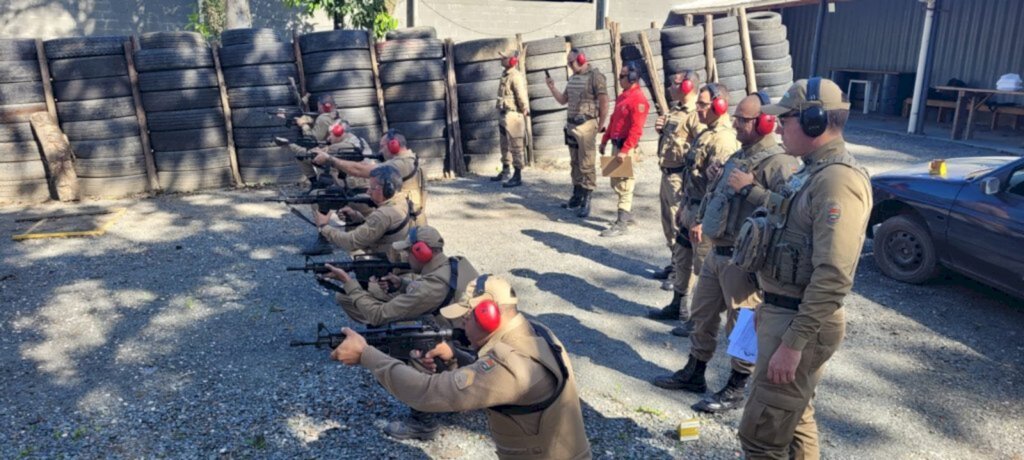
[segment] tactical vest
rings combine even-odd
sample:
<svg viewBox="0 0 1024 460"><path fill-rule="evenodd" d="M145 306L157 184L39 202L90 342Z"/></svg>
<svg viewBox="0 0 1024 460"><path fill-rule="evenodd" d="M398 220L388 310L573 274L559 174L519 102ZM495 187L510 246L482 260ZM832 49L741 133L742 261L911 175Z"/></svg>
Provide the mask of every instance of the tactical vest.
<svg viewBox="0 0 1024 460"><path fill-rule="evenodd" d="M684 155L691 147L689 143L685 132L678 132L682 127L686 120L691 114L682 110L673 110L667 116L658 143L658 155L660 159L660 166L666 168L675 168L683 166Z"/></svg>
<svg viewBox="0 0 1024 460"><path fill-rule="evenodd" d="M502 76L499 84L498 93L497 109L502 112L519 112L516 101L514 90L515 81L519 75L517 70L513 68L505 72Z"/></svg>
<svg viewBox="0 0 1024 460"><path fill-rule="evenodd" d="M728 184L728 176L737 168L744 172L754 173L759 170L762 163L773 155L785 153L781 146L776 145L767 149L759 150L749 157L741 159L734 156L727 161L721 173L712 186L710 192L703 200L698 215L702 216L701 220L703 233L713 239L722 239L737 231L740 224L740 215L737 211L741 208L744 198L736 193Z"/></svg>
<svg viewBox="0 0 1024 460"><path fill-rule="evenodd" d="M570 121L579 116L588 119L594 119L599 116L597 96L591 91L596 72L594 69L588 69L585 73L579 74L575 74L569 78L566 88L565 94L568 98L567 111L567 116Z"/></svg>

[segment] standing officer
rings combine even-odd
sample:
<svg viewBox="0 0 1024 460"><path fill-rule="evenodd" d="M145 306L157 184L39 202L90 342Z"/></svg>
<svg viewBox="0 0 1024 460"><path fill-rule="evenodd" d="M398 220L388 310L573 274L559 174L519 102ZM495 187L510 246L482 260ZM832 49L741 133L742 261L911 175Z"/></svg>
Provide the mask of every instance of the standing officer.
<svg viewBox="0 0 1024 460"><path fill-rule="evenodd" d="M619 79L624 91L617 97L614 110L609 123L609 128L603 135L600 146L600 153L604 156L609 140L613 145L613 153L621 162L628 158L635 159L635 154L649 110L649 104L639 85L641 70L636 61L627 61L620 70ZM619 236L627 232L627 226L636 224L631 214L633 194L635 186L635 178L610 177L611 186L618 196L617 209L617 221L599 234L604 237Z"/></svg>
<svg viewBox="0 0 1024 460"><path fill-rule="evenodd" d="M697 80L692 71L673 75L673 82L669 87L670 95L676 102L667 115L662 115L657 119L655 127L660 133L658 148L659 166L662 172L660 195L661 223L673 260L677 258L676 253L683 250L692 251L677 242L679 229L675 218L681 201L684 182L684 155L690 148L693 141L704 128L696 111L695 104L697 97ZM689 286L676 286L672 281L674 268L671 263L660 272L655 273L654 278L664 280L662 290L674 290L673 300L663 309L650 311L648 316L653 319L664 320L689 319L680 317L680 300L688 291Z"/></svg>
<svg viewBox="0 0 1024 460"><path fill-rule="evenodd" d="M521 171L524 166L524 156L526 129L526 118L529 114L529 102L526 82L524 76L517 68L519 55L518 50L507 56L502 55L501 63L505 69L499 83L497 109L500 114L499 123L502 169L500 173L490 180L495 181L504 181L503 187L514 187L522 185ZM510 176L510 163L515 167L515 173Z"/></svg>
<svg viewBox="0 0 1024 460"><path fill-rule="evenodd" d="M656 379L655 384L661 387L703 393L707 388L704 375L707 363L713 357L717 344L722 311L726 312L725 335L730 335L741 308L755 308L761 301L759 290L748 272L731 263L736 238L744 221L758 208L767 204L766 197L771 191L780 192L797 168L799 162L793 157L785 154L775 137L775 117L761 112L761 106L771 103L764 92L743 98L737 108L733 123L743 148L729 159L711 184L698 213L702 236L712 242L713 252L704 260L694 292L691 316L693 327L690 337L690 355L685 367L674 374ZM694 410L713 413L733 409L742 406L747 381L754 369L754 364L734 357L730 360L732 371L724 388L693 406Z"/></svg>
<svg viewBox="0 0 1024 460"><path fill-rule="evenodd" d="M553 80L548 76L546 83L553 97L561 104L568 104L567 121L564 131L571 158L571 174L574 190L571 199L561 207L569 209L578 208L577 214L580 218L589 216L591 195L596 186L596 134L604 131L607 114L608 99L605 76L599 71L591 68L584 53L574 47L567 55L568 64L573 72L563 93L556 89Z"/></svg>
<svg viewBox="0 0 1024 460"><path fill-rule="evenodd" d="M748 458L818 458L820 453L812 399L824 371L824 365L841 343L845 330L844 298L851 290L864 239L872 201L869 176L846 149L843 133L850 105L839 87L830 80L815 77L795 82L777 104L764 107L763 112L780 117L782 138L787 153L803 160L804 168L792 177L777 202L770 197L772 214L762 221L762 228L775 228L767 242L741 236L737 249L737 264L757 270L758 281L764 292L764 302L757 310L758 357L753 387L739 427L741 445ZM743 258L741 254L759 247L766 248L753 258Z"/></svg>
<svg viewBox="0 0 1024 460"><path fill-rule="evenodd" d="M688 289L692 273L700 274L703 261L711 249L710 241L702 237L697 215L702 200L707 191L709 182L721 169L727 159L741 147L728 114L728 89L720 83L709 83L701 88L696 106L700 122L706 126L684 158L685 176L683 198L676 216L679 226L679 234L682 238L676 241L684 248L673 261L675 268L675 285ZM680 292L677 287L681 312L680 317L690 318L686 292ZM687 337L692 327L692 321L686 319L682 326L673 329L673 335Z"/></svg>
<svg viewBox="0 0 1024 460"><path fill-rule="evenodd" d="M449 346L443 344L424 355L423 364L428 367L436 356L447 362L450 369L440 373L425 374L367 345L366 340L349 328L342 329L347 337L332 353L332 358L350 365L360 364L369 369L380 384L401 401L418 410L444 412L486 409L490 431L496 445L496 455L502 459L590 459L592 455L585 430L577 387L568 355L562 344L546 326L528 320L518 312L515 292L506 280L483 274L471 283L461 302L444 308L440 313L445 317L462 321L468 338L480 357L474 362L462 355L457 359Z"/></svg>

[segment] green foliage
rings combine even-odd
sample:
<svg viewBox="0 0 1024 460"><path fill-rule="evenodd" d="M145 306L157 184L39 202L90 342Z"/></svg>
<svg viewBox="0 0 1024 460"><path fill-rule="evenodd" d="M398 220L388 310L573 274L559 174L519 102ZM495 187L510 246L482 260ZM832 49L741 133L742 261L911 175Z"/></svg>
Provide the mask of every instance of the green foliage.
<svg viewBox="0 0 1024 460"><path fill-rule="evenodd" d="M207 40L218 40L225 27L226 18L225 7L225 0L199 0L199 3L192 13L188 15L188 22L185 29L200 33Z"/></svg>
<svg viewBox="0 0 1024 460"><path fill-rule="evenodd" d="M346 23L352 27L370 31L378 38L383 38L388 31L396 29L399 21L388 12L394 5L394 1L384 0L282 0L288 7L301 9L306 15L312 15L318 11L324 11L333 18L336 29L342 27Z"/></svg>

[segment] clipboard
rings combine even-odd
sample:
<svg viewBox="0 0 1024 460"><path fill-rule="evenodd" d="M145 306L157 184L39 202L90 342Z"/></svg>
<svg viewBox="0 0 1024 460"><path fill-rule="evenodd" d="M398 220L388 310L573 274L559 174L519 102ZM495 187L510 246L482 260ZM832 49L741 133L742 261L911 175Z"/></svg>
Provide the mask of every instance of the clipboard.
<svg viewBox="0 0 1024 460"><path fill-rule="evenodd" d="M621 178L634 178L632 155L628 155L624 158L620 159L617 155L613 155L607 156L603 155L599 157L602 177Z"/></svg>

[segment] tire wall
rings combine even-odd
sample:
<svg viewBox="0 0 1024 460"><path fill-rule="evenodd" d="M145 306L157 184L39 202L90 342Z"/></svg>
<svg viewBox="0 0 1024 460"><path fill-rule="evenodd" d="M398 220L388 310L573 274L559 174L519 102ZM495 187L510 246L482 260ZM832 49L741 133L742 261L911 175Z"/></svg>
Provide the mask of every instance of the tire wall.
<svg viewBox="0 0 1024 460"><path fill-rule="evenodd" d="M47 200L49 196L42 155L29 123L29 115L33 112L47 110L44 99L42 82L34 39L0 39L0 108L0 203L25 202L33 203Z"/></svg>
<svg viewBox="0 0 1024 460"><path fill-rule="evenodd" d="M555 103L545 83L546 73L550 74L557 88L564 91L568 76L566 65L566 47L564 36L526 42L526 73L530 99L534 156L538 162L553 163L569 161L568 149L564 141L564 127L566 119L566 106Z"/></svg>
<svg viewBox="0 0 1024 460"><path fill-rule="evenodd" d="M474 40L459 43L454 46L454 58L459 106L459 116L465 162L469 172L484 175L489 175L500 169L500 135L498 129L499 114L496 104L499 84L502 72L500 53L508 54L516 48L515 40L508 38Z"/></svg>
<svg viewBox="0 0 1024 460"><path fill-rule="evenodd" d="M658 115L656 99L651 91L654 85L646 65L641 43L641 35L646 35L651 51L654 67L663 86L664 63L661 52L662 48L660 28L651 28L621 33L621 43L620 56L624 67L628 61L635 61L640 66L640 85L649 105L649 113L642 132L641 141L642 148L652 150L645 153L655 153L654 148L658 138L658 134L654 128ZM666 98L670 97L666 92Z"/></svg>

